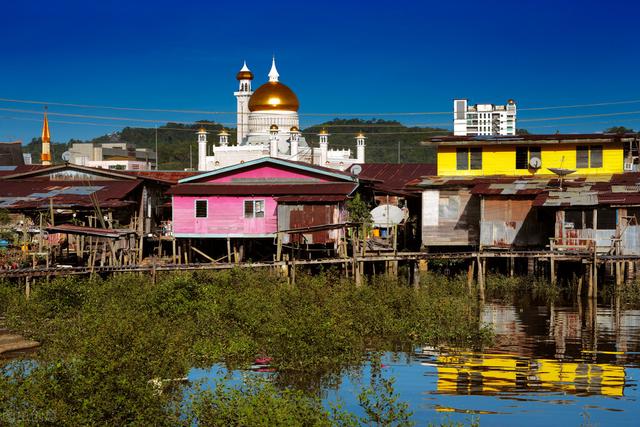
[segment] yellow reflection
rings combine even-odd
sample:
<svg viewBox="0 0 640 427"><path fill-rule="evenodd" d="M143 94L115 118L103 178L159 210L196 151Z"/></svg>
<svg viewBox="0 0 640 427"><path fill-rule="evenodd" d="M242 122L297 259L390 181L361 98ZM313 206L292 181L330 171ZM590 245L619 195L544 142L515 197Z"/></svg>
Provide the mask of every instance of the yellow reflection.
<svg viewBox="0 0 640 427"><path fill-rule="evenodd" d="M623 367L602 363L566 362L550 359L527 359L512 355L484 355L462 354L458 356L438 356L438 377L437 386L439 392L455 394L491 394L526 390L535 391L559 391L571 394L597 394L609 396L622 396L624 390L625 372Z"/></svg>

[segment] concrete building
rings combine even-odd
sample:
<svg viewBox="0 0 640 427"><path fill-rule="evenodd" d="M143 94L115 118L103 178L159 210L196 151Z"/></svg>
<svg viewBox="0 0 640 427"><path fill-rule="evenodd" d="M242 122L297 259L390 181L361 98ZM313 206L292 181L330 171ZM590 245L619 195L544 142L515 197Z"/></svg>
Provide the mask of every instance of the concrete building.
<svg viewBox="0 0 640 427"><path fill-rule="evenodd" d="M120 170L148 170L155 169L156 165L156 154L153 150L145 148L137 148L132 144L119 141L105 143L73 143L69 151L70 154L69 163L79 165L105 169Z"/></svg>
<svg viewBox="0 0 640 427"><path fill-rule="evenodd" d="M203 128L197 133L198 149L198 171L207 171L234 165L265 157L296 161L342 170L348 169L351 165L365 163L365 135L355 135L357 148L354 158L350 149L329 149L329 134L322 130L317 136L317 146L313 147L301 133L299 126L299 100L291 89L279 81L280 76L273 59L267 81L253 92L252 83L254 76L245 63L236 76L239 83L238 91L234 92L237 102L237 142L232 145L229 140L229 134L224 130L218 134L218 144L210 143L207 139L208 132Z"/></svg>
<svg viewBox="0 0 640 427"><path fill-rule="evenodd" d="M492 136L499 135L503 136L516 135L516 104L514 100L510 99L506 105L482 104L469 105L467 99L454 99L454 136Z"/></svg>

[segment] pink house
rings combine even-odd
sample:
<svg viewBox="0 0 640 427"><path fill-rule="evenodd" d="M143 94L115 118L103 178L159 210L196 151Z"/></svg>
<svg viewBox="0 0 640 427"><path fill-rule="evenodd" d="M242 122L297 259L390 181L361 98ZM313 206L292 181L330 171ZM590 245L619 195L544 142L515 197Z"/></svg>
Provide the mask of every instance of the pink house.
<svg viewBox="0 0 640 427"><path fill-rule="evenodd" d="M182 179L170 191L172 198L173 231L176 238L273 238L279 231L297 228L319 226L344 222L346 218L345 202L358 186L356 179L347 173L291 161L267 157ZM338 238L337 229L320 234L314 232L305 237L307 243L328 243Z"/></svg>

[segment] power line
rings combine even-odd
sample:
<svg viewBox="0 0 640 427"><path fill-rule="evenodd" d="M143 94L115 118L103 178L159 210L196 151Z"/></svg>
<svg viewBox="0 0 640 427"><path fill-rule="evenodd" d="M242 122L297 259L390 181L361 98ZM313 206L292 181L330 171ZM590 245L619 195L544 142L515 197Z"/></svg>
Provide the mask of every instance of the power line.
<svg viewBox="0 0 640 427"><path fill-rule="evenodd" d="M65 107L89 109L104 109L124 111L155 112L167 112L185 114L223 115L227 114L234 115L238 113L235 111L216 111L189 109L174 109L129 107L89 104L68 103L53 101L31 100L4 98L0 98L0 102L15 103L38 105L52 105ZM414 112L365 112L351 113L347 112L329 113L300 113L299 116L316 116L320 117L335 116L406 116L429 115L445 115L452 114L452 111L416 111ZM518 108L519 111L536 111L557 109L585 108L618 105L633 104L640 103L640 100L627 100L625 101L613 101L593 103L564 105Z"/></svg>

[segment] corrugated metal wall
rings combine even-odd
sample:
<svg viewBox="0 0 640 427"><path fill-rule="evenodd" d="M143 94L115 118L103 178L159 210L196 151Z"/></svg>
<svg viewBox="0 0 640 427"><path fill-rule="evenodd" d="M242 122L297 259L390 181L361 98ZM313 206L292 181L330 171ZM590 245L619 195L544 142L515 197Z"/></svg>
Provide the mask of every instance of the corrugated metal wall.
<svg viewBox="0 0 640 427"><path fill-rule="evenodd" d="M544 226L538 219L537 210L532 207L533 199L512 199L485 197L484 202L484 210L480 230L480 242L482 246L499 247L515 247L537 246L548 244L548 238L552 237L551 232L545 233Z"/></svg>
<svg viewBox="0 0 640 427"><path fill-rule="evenodd" d="M442 190L438 192L437 225L427 225L435 222L434 206L423 206L422 231L422 246L461 246L478 245L480 208L479 197L471 195L468 189L457 189L455 190ZM423 203L429 202L432 198L423 198ZM433 190L429 190L433 195Z"/></svg>
<svg viewBox="0 0 640 427"><path fill-rule="evenodd" d="M338 206L331 204L278 204L278 229L283 230L322 225L333 224L338 221ZM337 241L340 230L324 230L314 232L301 234L285 235L283 242L288 243L325 244Z"/></svg>

